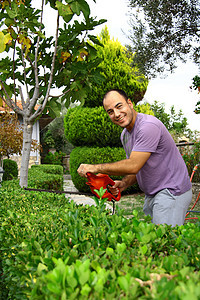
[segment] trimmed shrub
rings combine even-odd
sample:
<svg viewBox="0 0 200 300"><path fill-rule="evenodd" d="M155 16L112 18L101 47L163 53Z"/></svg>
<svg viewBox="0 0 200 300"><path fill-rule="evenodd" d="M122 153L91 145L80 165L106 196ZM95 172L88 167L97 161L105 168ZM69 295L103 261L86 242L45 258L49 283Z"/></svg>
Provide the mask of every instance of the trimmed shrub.
<svg viewBox="0 0 200 300"><path fill-rule="evenodd" d="M14 161L10 159L4 159L3 162L3 170L4 168L3 180L11 180L18 177L18 169L17 162Z"/></svg>
<svg viewBox="0 0 200 300"><path fill-rule="evenodd" d="M103 107L90 108L84 107L77 107L72 109L69 109L66 115L64 120L65 132L66 137L70 143L71 143L75 146L93 146L104 147L108 146L117 147L121 147L120 134L121 136L122 129L118 126L112 123L109 118Z"/></svg>
<svg viewBox="0 0 200 300"><path fill-rule="evenodd" d="M119 125L113 124L103 107L87 108L89 107L75 107L77 108L69 109L64 119L65 133L67 140L75 146L81 146L114 147L122 147L120 136L123 129ZM135 106L136 111L144 113L153 115L153 112L150 108L150 104L143 104Z"/></svg>
<svg viewBox="0 0 200 300"><path fill-rule="evenodd" d="M58 174L63 176L63 167L58 165L43 164L41 165L33 165L31 166L31 170L36 169L38 169L44 172L54 174Z"/></svg>
<svg viewBox="0 0 200 300"><path fill-rule="evenodd" d="M58 190L62 191L63 189L63 169L61 166L47 165L36 165L38 166L33 165L30 170L29 168L28 179L28 187L30 188L47 189L54 190Z"/></svg>
<svg viewBox="0 0 200 300"><path fill-rule="evenodd" d="M77 170L80 164L82 163L91 164L106 163L113 162L125 159L126 157L125 151L122 147L120 148L112 148L108 147L104 148L94 147L95 148L83 147L75 147L77 148L73 149L70 155L70 172L72 180L76 188L81 192L90 192L90 187L86 184L87 180L87 179L82 177L78 175ZM126 191L130 193L134 192L139 191L139 188L137 184L132 187L126 190ZM112 176L113 181L114 180L119 180L123 177L117 176Z"/></svg>

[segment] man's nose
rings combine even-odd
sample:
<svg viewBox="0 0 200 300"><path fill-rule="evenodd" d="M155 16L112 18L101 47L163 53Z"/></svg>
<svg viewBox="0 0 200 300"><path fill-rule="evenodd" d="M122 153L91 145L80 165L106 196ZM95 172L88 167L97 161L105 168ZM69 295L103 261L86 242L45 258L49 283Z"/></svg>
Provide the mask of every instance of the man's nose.
<svg viewBox="0 0 200 300"><path fill-rule="evenodd" d="M114 109L114 113L115 117L116 118L120 116L120 112L116 109Z"/></svg>

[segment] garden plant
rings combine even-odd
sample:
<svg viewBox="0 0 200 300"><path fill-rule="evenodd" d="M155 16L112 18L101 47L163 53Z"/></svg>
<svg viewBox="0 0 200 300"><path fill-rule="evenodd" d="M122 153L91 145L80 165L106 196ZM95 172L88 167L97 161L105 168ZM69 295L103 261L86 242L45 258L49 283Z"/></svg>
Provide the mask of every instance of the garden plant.
<svg viewBox="0 0 200 300"><path fill-rule="evenodd" d="M78 206L63 195L27 191L19 188L19 184L16 180L8 183L4 181L0 196L1 209L0 220L0 295L0 299L50 299L170 299L200 299L200 275L199 271L200 265L199 257L200 247L199 221L172 228L167 225L158 225L152 224L149 217L139 218L137 210L132 212L133 218L127 218L123 216L123 210L117 209L114 215L105 209L105 200L101 200L104 190L97 191L100 197L95 199L97 206Z"/></svg>

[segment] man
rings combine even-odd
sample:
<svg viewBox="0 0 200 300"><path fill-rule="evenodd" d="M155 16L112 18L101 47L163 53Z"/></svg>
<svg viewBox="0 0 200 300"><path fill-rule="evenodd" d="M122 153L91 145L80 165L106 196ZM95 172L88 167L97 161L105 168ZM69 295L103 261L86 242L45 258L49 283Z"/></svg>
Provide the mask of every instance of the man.
<svg viewBox="0 0 200 300"><path fill-rule="evenodd" d="M188 173L187 168L171 136L162 122L153 116L137 113L134 109L131 101L123 90L113 89L106 93L103 100L103 105L112 122L120 126L124 129L121 135L121 140L126 153L126 159L114 163L94 164L81 164L77 171L80 176L86 177L87 172L96 173L101 173L111 175L125 175L121 181L115 181L115 185L110 190L116 196L118 189L122 191L133 184L137 181L141 189L145 194L144 214L152 216L152 222L156 224L180 225L184 224L185 215L192 199L192 192L190 179Z"/></svg>

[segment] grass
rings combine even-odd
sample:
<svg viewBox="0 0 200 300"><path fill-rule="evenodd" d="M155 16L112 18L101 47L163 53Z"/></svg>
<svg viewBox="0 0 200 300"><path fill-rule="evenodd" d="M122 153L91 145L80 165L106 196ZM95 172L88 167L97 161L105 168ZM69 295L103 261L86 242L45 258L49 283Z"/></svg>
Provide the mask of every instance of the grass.
<svg viewBox="0 0 200 300"><path fill-rule="evenodd" d="M119 202L116 202L116 207L123 209L124 216L129 217L129 218L133 216L133 210L137 210L138 211L138 215L141 220L144 219L143 207L144 203L144 197L145 199L144 193L136 193L138 194L126 195L122 196ZM187 218L200 217L200 213L195 213L191 212L187 217ZM200 197L197 203L193 209L193 211L200 211ZM198 197L194 196L192 201L190 205L188 210L192 210L191 209L195 202L197 198ZM189 222L195 223L197 220L195 219L185 220L186 223Z"/></svg>

